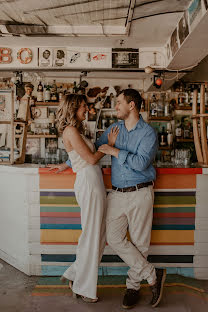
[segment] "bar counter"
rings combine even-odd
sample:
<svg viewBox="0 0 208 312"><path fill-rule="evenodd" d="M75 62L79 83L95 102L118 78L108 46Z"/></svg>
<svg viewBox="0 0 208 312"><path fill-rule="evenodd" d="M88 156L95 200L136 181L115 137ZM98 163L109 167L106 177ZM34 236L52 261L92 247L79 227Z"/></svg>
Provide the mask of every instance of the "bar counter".
<svg viewBox="0 0 208 312"><path fill-rule="evenodd" d="M37 165L25 164L24 165L0 166L0 190L1 194L0 215L0 257L15 267L29 275L61 275L68 266L75 260L76 246L81 232L80 215L80 209L76 201L73 187L76 175L69 169L59 174ZM200 279L208 279L208 168L193 167L185 168L164 167L156 168L157 176L154 187L155 192L154 209L151 242L148 259L158 267L166 267L169 274L179 274ZM128 268L109 246L106 246L98 274L105 275L125 275ZM103 177L107 192L111 192L111 168L103 168Z"/></svg>

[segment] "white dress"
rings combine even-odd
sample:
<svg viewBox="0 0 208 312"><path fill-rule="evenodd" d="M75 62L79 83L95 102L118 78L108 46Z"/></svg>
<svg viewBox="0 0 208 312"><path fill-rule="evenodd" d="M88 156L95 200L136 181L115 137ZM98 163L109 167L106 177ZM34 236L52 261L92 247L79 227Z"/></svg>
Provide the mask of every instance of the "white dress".
<svg viewBox="0 0 208 312"><path fill-rule="evenodd" d="M91 165L81 158L79 154L74 150L68 153L72 166L73 171L76 172L76 180L74 186L75 193L77 201L81 209L81 215L82 233L79 239L76 254L76 260L63 274L66 278L73 281L73 292L80 295L95 299L97 298L97 288L98 268L106 242L106 235L105 231L106 227L106 191L104 186L102 172L98 165ZM82 137L91 150L94 151L94 145L86 137L82 136Z"/></svg>

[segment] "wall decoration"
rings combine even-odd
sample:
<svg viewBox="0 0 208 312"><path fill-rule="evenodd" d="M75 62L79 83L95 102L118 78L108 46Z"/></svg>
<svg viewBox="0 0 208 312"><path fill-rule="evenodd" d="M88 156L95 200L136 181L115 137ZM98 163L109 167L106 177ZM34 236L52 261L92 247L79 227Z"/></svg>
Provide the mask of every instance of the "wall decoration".
<svg viewBox="0 0 208 312"><path fill-rule="evenodd" d="M38 138L27 138L26 145L26 152L27 156L28 154L32 155L32 158L39 158L40 156L40 143Z"/></svg>
<svg viewBox="0 0 208 312"><path fill-rule="evenodd" d="M188 15L187 11L186 11L179 22L178 31L180 43L181 45L185 39L188 35L189 34L188 19Z"/></svg>
<svg viewBox="0 0 208 312"><path fill-rule="evenodd" d="M21 64L27 64L31 63L33 55L32 52L32 50L28 48L21 48L17 53L17 58Z"/></svg>
<svg viewBox="0 0 208 312"><path fill-rule="evenodd" d="M171 37L170 43L172 55L173 57L179 48L177 32L177 27L172 34Z"/></svg>
<svg viewBox="0 0 208 312"><path fill-rule="evenodd" d="M80 59L81 54L79 52L75 52L77 53L72 54L70 58L69 63L75 63L76 62L79 57Z"/></svg>
<svg viewBox="0 0 208 312"><path fill-rule="evenodd" d="M112 67L115 68L138 68L139 66L139 49L135 49L127 48L129 49L121 48L113 48L112 51Z"/></svg>
<svg viewBox="0 0 208 312"><path fill-rule="evenodd" d="M0 64L7 64L11 63L12 59L11 55L12 51L10 48L0 48Z"/></svg>
<svg viewBox="0 0 208 312"><path fill-rule="evenodd" d="M191 4L188 9L189 17L189 22L191 30L197 25L201 18L202 13L201 6L201 0L193 0Z"/></svg>
<svg viewBox="0 0 208 312"><path fill-rule="evenodd" d="M95 107L94 103L88 103L88 110L89 108L88 115L88 121L96 121L97 113L97 111Z"/></svg>
<svg viewBox="0 0 208 312"><path fill-rule="evenodd" d="M53 50L53 66L56 67L62 67L66 65L66 48L57 48Z"/></svg>
<svg viewBox="0 0 208 312"><path fill-rule="evenodd" d="M42 67L52 67L53 51L53 49L49 48L39 48L39 53L38 51L39 59L39 66Z"/></svg>

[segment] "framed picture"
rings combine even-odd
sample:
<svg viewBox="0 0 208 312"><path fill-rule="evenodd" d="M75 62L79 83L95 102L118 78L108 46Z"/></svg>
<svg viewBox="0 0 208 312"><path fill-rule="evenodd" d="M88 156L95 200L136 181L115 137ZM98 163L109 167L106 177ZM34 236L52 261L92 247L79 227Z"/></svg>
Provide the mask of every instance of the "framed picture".
<svg viewBox="0 0 208 312"><path fill-rule="evenodd" d="M188 16L186 11L179 22L179 26L178 31L180 44L182 44L186 37L187 37L189 33L188 20Z"/></svg>
<svg viewBox="0 0 208 312"><path fill-rule="evenodd" d="M56 67L62 67L66 65L66 48L55 48L57 49L53 49L53 66Z"/></svg>
<svg viewBox="0 0 208 312"><path fill-rule="evenodd" d="M128 48L130 49L120 48L113 48L112 51L112 68L138 68L139 66L139 49L134 49Z"/></svg>
<svg viewBox="0 0 208 312"><path fill-rule="evenodd" d="M52 67L53 51L51 48L39 48L39 66L42 67Z"/></svg>
<svg viewBox="0 0 208 312"><path fill-rule="evenodd" d="M31 154L33 158L36 158L40 157L40 142L38 138L27 138L26 145L26 155Z"/></svg>

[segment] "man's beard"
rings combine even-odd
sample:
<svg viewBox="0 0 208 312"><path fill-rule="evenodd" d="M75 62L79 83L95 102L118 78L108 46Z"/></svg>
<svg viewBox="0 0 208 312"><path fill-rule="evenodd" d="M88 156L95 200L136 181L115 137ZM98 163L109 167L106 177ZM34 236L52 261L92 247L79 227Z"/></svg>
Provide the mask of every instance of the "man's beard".
<svg viewBox="0 0 208 312"><path fill-rule="evenodd" d="M117 118L122 120L126 120L128 117L130 113L128 112L124 113L121 115L119 117L117 113Z"/></svg>

